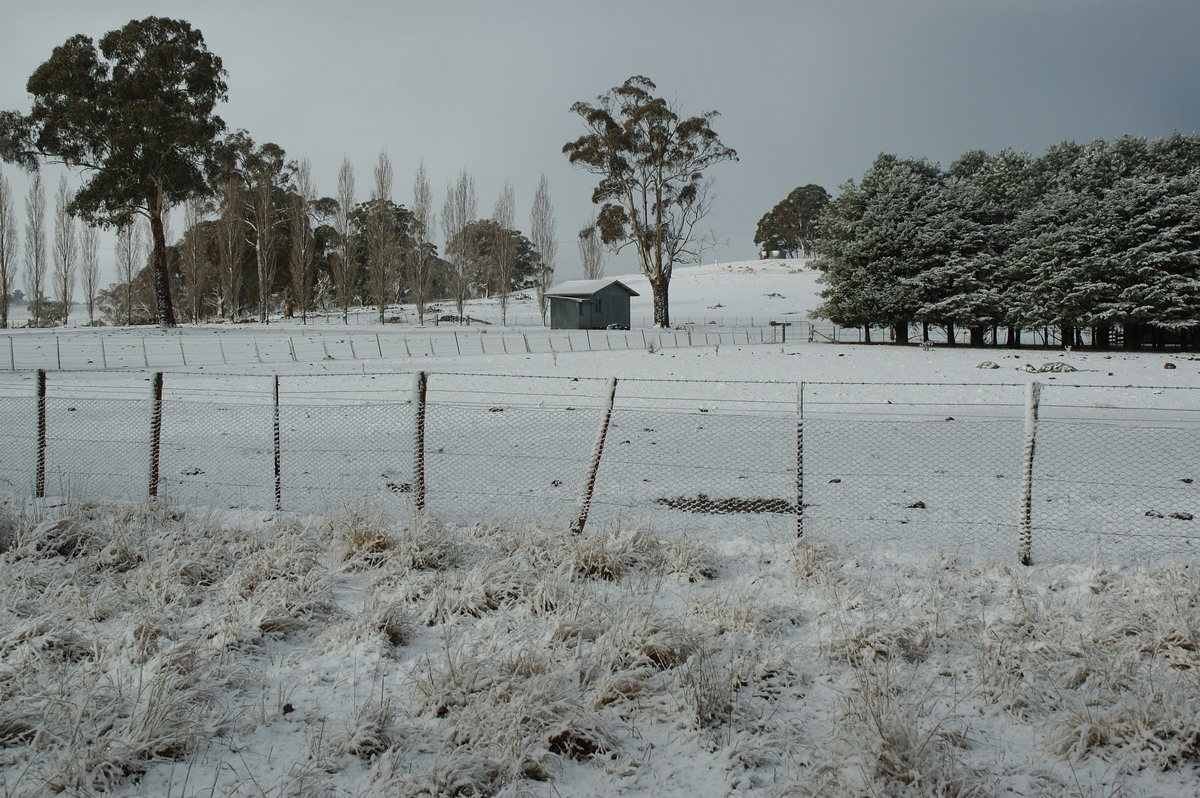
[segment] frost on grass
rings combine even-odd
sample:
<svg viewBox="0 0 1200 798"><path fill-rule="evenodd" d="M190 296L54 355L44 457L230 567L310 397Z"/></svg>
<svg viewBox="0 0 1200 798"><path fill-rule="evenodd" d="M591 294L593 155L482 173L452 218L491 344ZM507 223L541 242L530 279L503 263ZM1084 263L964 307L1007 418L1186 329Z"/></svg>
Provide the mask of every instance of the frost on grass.
<svg viewBox="0 0 1200 798"><path fill-rule="evenodd" d="M148 505L81 505L0 512L0 788L4 795L461 795L653 793L665 783L701 797L731 793L789 795L1187 794L1200 766L1200 580L1193 564L1119 568L1067 566L1025 570L949 554L862 558L825 541L738 543L735 554L717 554L722 542L628 526L573 537L561 530L514 526L447 527L431 517L402 522L366 505L326 518L258 517Z"/></svg>

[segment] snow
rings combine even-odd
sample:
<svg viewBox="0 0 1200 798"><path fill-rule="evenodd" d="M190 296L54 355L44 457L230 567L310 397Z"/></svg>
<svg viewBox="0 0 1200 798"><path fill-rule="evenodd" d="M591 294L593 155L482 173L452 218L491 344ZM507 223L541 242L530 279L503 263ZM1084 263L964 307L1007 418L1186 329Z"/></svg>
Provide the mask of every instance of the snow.
<svg viewBox="0 0 1200 798"><path fill-rule="evenodd" d="M961 486L946 489L958 508L924 531L868 545L852 523L813 527L799 542L790 523L673 525L604 515L601 495L581 537L557 527L413 518L351 495L325 513L204 504L90 503L81 495L40 503L12 493L0 511L0 790L14 796L105 793L112 795L831 795L1194 795L1199 779L1200 581L1194 559L1123 559L1085 546L1022 568L1011 551L977 552L943 531L989 497ZM197 407L197 434L216 434L199 405L267 411L250 386L274 373L314 391L303 401L333 408L410 389L417 368L473 410L444 420L519 432L520 403L546 401L600 411L608 377L627 382L633 408L664 402L708 409L714 435L726 434L718 419L794 408L801 380L815 433L853 411L866 434L891 434L905 413L956 417L931 429L977 443L965 456L987 459L986 431L1001 423L1020 454L1026 385L1048 384L1037 453L1054 447L1055 423L1085 414L1102 434L1152 436L1159 451L1190 438L1189 392L1200 387L1200 362L1180 352L1114 353L835 345L789 335L787 343L562 351L488 348L503 335L548 336L536 323L517 331L287 322L257 325L7 332L0 349L77 371L50 375L51 385L87 385L88 395L58 396L120 429L122 397L142 402L148 360ZM672 282L672 319L709 332L805 318L818 301L816 275L796 260L678 268ZM1117 469L1127 484L1082 491L1099 507L1107 491L1149 502L1149 487ZM404 336L470 344L402 356ZM635 291L633 317L650 316L649 287L637 276L620 277ZM0 376L0 397L29 396L28 372ZM255 441L229 440L222 467L231 473ZM818 489L886 492L888 480L847 481ZM940 457L945 438L910 440L911 456ZM1022 366L1067 361L1077 372L1030 374ZM795 425L785 423L761 448L792 445ZM497 302L475 301L469 315L498 322ZM510 301L509 319L537 316L533 300ZM508 386L526 374L537 390L515 400ZM89 363L104 337L112 371ZM584 460L598 429L587 424L578 430ZM1170 494L1196 510L1192 482ZM845 474L866 467L847 446ZM488 414L504 396L518 407Z"/></svg>

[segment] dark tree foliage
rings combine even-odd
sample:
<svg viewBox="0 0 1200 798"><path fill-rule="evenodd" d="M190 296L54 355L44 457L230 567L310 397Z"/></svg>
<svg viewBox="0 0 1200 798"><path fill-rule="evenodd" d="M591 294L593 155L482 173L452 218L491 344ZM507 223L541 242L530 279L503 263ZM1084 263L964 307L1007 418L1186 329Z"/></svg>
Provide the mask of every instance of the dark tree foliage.
<svg viewBox="0 0 1200 798"><path fill-rule="evenodd" d="M154 287L157 322L168 327L175 324L162 219L165 210L207 190L204 171L225 124L212 111L227 94L221 60L207 50L202 34L184 21L149 16L106 34L97 45L86 35L76 35L55 49L49 59L35 70L26 86L34 102L30 113L6 112L0 115L0 156L34 169L41 158L83 168L88 175L69 208L91 223L109 227L127 223L135 213L149 218L153 242Z"/></svg>
<svg viewBox="0 0 1200 798"><path fill-rule="evenodd" d="M789 258L807 253L809 243L812 239L817 219L830 197L827 191L819 185L809 184L795 189L759 220L754 241L764 251L782 250Z"/></svg>
<svg viewBox="0 0 1200 798"><path fill-rule="evenodd" d="M570 162L600 177L591 200L600 207L597 224L603 243L616 249L633 244L653 294L655 326L669 327L668 289L674 263L698 261L704 241L696 227L709 211L708 185L702 172L722 161L738 160L736 152L722 143L711 125L715 110L685 118L667 100L651 95L657 86L647 78L635 75L597 99L595 105L579 101L569 109L581 118L588 133L562 147Z"/></svg>
<svg viewBox="0 0 1200 798"><path fill-rule="evenodd" d="M210 178L215 187L235 179L240 187L237 193L241 206L237 211L242 219L254 265L252 279L243 281L243 286L252 287L257 298L260 322L267 323L270 309L269 301L272 294L285 291L287 283L285 266L290 249L291 221L289 210L294 198L291 181L297 165L287 159L285 149L270 141L257 146L246 130L239 130L221 140L212 160Z"/></svg>
<svg viewBox="0 0 1200 798"><path fill-rule="evenodd" d="M448 251L460 251L468 254L470 279L477 289L490 295L529 288L533 286L541 264L541 257L529 240L517 230L505 229L494 220L484 218L465 227L447 247ZM509 251L515 253L510 284L506 286L502 284L501 272L497 262L501 247L501 241L507 237Z"/></svg>
<svg viewBox="0 0 1200 798"><path fill-rule="evenodd" d="M1121 336L1127 348L1170 340L1186 346L1200 342L1200 137L1176 135L1151 142L1135 137L1055 144L1039 158L1006 149L992 156L976 149L965 153L944 172L935 164L882 154L857 184L849 181L821 216L816 244L825 289L818 313L841 324L896 327L896 340L904 340L908 319L946 327L951 341L955 326L970 327L972 344L983 345L989 327L997 344L999 326L1008 326L1008 343L1020 344L1020 330L1040 331L1048 344L1055 329L1059 343L1078 346L1087 330L1096 346L1110 346Z"/></svg>
<svg viewBox="0 0 1200 798"><path fill-rule="evenodd" d="M390 200L373 199L355 205L350 214L350 220L353 240L352 251L360 264L359 275L360 280L359 289L366 292L368 245L368 232L373 219L386 219L391 223L398 252L409 245L417 223L410 210Z"/></svg>

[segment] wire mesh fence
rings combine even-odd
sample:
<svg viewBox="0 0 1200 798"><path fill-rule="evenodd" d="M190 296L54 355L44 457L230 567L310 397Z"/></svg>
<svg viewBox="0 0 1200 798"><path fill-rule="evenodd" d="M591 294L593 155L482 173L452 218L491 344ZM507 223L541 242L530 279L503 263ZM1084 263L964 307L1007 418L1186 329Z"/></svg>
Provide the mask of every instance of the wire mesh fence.
<svg viewBox="0 0 1200 798"><path fill-rule="evenodd" d="M524 521L570 528L641 524L664 530L709 532L729 538L767 534L838 540L854 549L962 547L991 556L1041 562L1108 556L1124 558L1195 557L1200 541L1200 409L1196 390L1007 385L700 382L455 374L378 374L260 377L184 374L150 375L126 373L31 372L0 379L0 487L10 494L135 501L153 495L184 504L326 514L370 502L402 518L420 507L453 523Z"/></svg>

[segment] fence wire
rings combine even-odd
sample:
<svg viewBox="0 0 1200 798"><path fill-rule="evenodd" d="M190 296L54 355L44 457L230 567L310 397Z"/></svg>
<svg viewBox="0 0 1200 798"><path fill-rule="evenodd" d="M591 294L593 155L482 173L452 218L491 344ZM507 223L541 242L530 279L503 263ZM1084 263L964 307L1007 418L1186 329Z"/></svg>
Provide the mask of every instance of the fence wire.
<svg viewBox="0 0 1200 798"><path fill-rule="evenodd" d="M1026 386L621 380L609 407L609 382L603 379L459 374L432 374L422 395L413 374L262 376L166 374L158 449L153 448L153 376L126 372L51 374L40 398L36 373L15 373L0 379L0 488L16 496L44 495L93 500L140 501L153 492L170 501L193 505L329 514L370 501L401 520L419 503L450 523L529 522L571 529L586 507L588 529L638 524L665 531L702 531L726 537L797 534L843 542L854 549L962 548L1005 559L1015 557L1024 512L1032 532L1033 561L1079 561L1099 554L1126 559L1196 556L1200 540L1200 404L1196 390L1044 386L1036 426L1029 426ZM1031 431L1036 444L1032 463L1026 460Z"/></svg>

